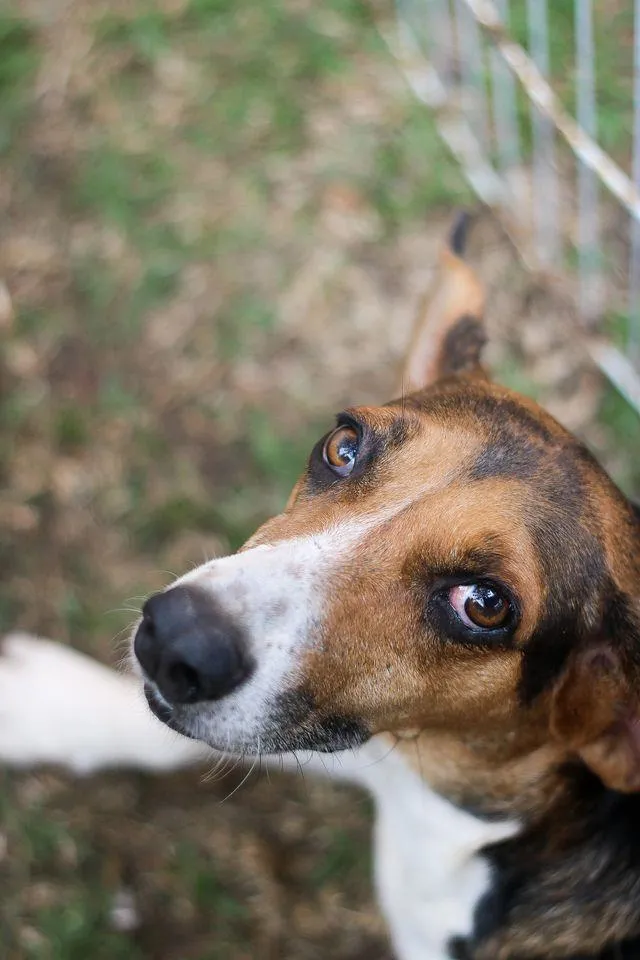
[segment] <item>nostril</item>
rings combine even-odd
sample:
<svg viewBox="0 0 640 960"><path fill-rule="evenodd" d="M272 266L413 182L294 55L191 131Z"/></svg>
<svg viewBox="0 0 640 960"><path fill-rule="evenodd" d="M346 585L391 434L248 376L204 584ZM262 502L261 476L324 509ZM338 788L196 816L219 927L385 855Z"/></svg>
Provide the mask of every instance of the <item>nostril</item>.
<svg viewBox="0 0 640 960"><path fill-rule="evenodd" d="M142 622L140 626L147 634L151 638L155 638L156 632L154 621L149 611L143 608L142 615Z"/></svg>
<svg viewBox="0 0 640 960"><path fill-rule="evenodd" d="M200 685L198 674L194 668L183 662L177 662L169 666L167 670L167 674L174 701L185 703L191 703L195 702L199 699Z"/></svg>
<svg viewBox="0 0 640 960"><path fill-rule="evenodd" d="M155 680L162 694L169 702L185 704L218 699L228 694L238 686L251 673L251 665L239 650L223 642L211 643L210 639L192 633L183 638L161 658Z"/></svg>

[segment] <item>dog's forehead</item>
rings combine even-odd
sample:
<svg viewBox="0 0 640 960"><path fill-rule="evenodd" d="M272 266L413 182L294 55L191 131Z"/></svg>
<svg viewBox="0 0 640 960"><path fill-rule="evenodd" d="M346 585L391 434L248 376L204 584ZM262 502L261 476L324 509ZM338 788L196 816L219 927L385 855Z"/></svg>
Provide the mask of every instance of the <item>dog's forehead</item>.
<svg viewBox="0 0 640 960"><path fill-rule="evenodd" d="M454 380L380 406L354 406L345 411L351 421L359 422L362 432L361 460L353 477L338 479L321 462L321 443L317 446L284 514L268 522L246 546L335 530L335 546L345 555L346 544L340 534L344 524L367 537L367 549L397 558L419 550L439 562L491 544L493 554L517 559L531 546L531 563L544 571L544 579L552 577L562 555L577 553L588 540L589 553L600 552L595 540L600 538L590 520L591 488L598 468L577 440L534 403L492 383Z"/></svg>
<svg viewBox="0 0 640 960"><path fill-rule="evenodd" d="M266 539L265 535L292 536L332 527L346 518L366 517L367 521L395 517L422 502L431 502L437 494L448 515L468 516L478 503L477 490L481 487L482 515L489 518L492 503L525 522L530 514L557 512L569 523L580 520L584 511L583 481L594 465L578 442L536 404L489 382L474 383L454 381L380 406L353 406L344 411L350 421L359 423L363 436L355 474L343 481L322 465L322 444L318 444L284 514L260 531L259 541Z"/></svg>
<svg viewBox="0 0 640 960"><path fill-rule="evenodd" d="M383 407L351 407L347 412L364 427L369 442L365 444L371 452L370 465L380 482L393 485L400 484L408 492L413 487L419 490L424 482L432 477L437 486L445 486L467 466L483 449L487 438L483 427L464 418L442 418L423 408L417 408L401 401L389 403Z"/></svg>
<svg viewBox="0 0 640 960"><path fill-rule="evenodd" d="M560 441L578 445L576 440L546 411L534 401L489 380L469 380L462 378L452 378L414 394L386 404L384 409L401 410L406 416L409 412L420 420L426 429L437 423L453 430L471 429L480 437L488 438L507 434L520 440L523 444L535 443L542 448L555 445Z"/></svg>
<svg viewBox="0 0 640 960"><path fill-rule="evenodd" d="M422 527L431 539L438 528L446 527L451 541L480 542L492 528L500 536L508 552L518 552L518 543L530 540L549 574L563 553L588 541L593 553L600 523L598 514L608 499L609 481L582 444L534 402L484 380L480 383L454 382L392 402L380 408L352 408L350 414L364 423L379 439L371 483L354 487L352 504L365 510L396 504L395 516L424 502L432 512L432 519ZM599 495L594 498L593 489L604 482Z"/></svg>
<svg viewBox="0 0 640 960"><path fill-rule="evenodd" d="M528 481L562 457L565 470L570 466L582 471L584 452L580 443L536 403L488 381L473 383L456 379L387 404L383 407L357 407L348 411L379 437L379 452L393 453L402 467L409 458L413 474L431 467L445 474L452 470L462 473L469 482L496 477L508 477Z"/></svg>

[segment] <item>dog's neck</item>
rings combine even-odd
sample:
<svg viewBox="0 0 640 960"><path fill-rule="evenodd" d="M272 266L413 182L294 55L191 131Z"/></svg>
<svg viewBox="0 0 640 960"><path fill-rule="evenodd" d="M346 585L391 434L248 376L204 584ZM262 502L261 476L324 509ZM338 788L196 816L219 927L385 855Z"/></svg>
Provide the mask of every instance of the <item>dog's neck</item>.
<svg viewBox="0 0 640 960"><path fill-rule="evenodd" d="M506 832L492 837L488 828L483 847L470 849L470 858L481 859L489 866L487 887L475 905L473 927L468 936L453 938L448 955L469 960L515 960L524 957L590 958L631 960L640 956L640 908L636 892L640 883L640 796L609 791L581 762L568 760L558 750L546 745L519 756L514 744L495 749L494 763L487 765L486 745L481 762L472 740L451 742L453 738L423 734L396 740L395 751L431 791L450 802L452 808ZM467 784L456 774L464 754Z"/></svg>
<svg viewBox="0 0 640 960"><path fill-rule="evenodd" d="M565 751L536 733L536 717L532 714L530 724L524 724L522 731L508 740L502 737L476 739L473 734L454 734L442 732L421 732L416 735L401 734L396 739L394 748L430 788L456 805L489 820L504 818L517 819L523 823L537 820L553 803L562 786L557 777L557 769L566 757Z"/></svg>
<svg viewBox="0 0 640 960"><path fill-rule="evenodd" d="M448 960L452 941L473 935L475 910L491 887L491 867L481 851L517 834L521 824L509 818L489 821L462 809L431 789L417 765L407 762L407 753L388 738L376 738L362 749L367 761L363 779L376 800L375 859L378 896L388 921L396 954L406 960Z"/></svg>
<svg viewBox="0 0 640 960"><path fill-rule="evenodd" d="M530 821L516 838L485 851L493 870L494 882L481 911L483 928L477 928L470 955L475 960L492 960L499 956L512 957L631 958L640 956L640 909L637 892L640 881L640 799L637 794L622 794L608 789L579 760L557 769L555 797L540 819Z"/></svg>

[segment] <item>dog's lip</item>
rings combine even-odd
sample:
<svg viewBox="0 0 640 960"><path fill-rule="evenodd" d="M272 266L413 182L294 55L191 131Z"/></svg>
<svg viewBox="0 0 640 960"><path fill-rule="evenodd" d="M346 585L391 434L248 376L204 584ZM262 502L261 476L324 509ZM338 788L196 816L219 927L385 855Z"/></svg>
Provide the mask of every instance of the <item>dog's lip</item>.
<svg viewBox="0 0 640 960"><path fill-rule="evenodd" d="M146 700L150 710L157 718L172 730L184 736L192 739L196 739L189 730L179 723L175 715L176 712L173 706L165 700L153 684L147 681L143 687Z"/></svg>
<svg viewBox="0 0 640 960"><path fill-rule="evenodd" d="M173 718L174 710L172 706L162 697L154 686L149 682L144 682L144 693L149 707L157 718L169 725Z"/></svg>

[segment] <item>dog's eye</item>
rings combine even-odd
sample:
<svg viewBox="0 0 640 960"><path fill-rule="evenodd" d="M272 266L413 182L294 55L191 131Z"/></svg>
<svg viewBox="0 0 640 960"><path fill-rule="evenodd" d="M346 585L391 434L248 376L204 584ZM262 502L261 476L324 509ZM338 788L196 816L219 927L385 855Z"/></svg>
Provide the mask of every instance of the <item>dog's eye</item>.
<svg viewBox="0 0 640 960"><path fill-rule="evenodd" d="M513 618L513 608L509 599L497 585L489 583L476 583L459 585L452 587L448 594L449 603L459 618L466 626L488 630L493 630L507 627Z"/></svg>
<svg viewBox="0 0 640 960"><path fill-rule="evenodd" d="M323 447L323 460L332 471L342 477L348 476L352 471L355 465L360 440L358 432L354 427L344 425L336 428L328 437Z"/></svg>

